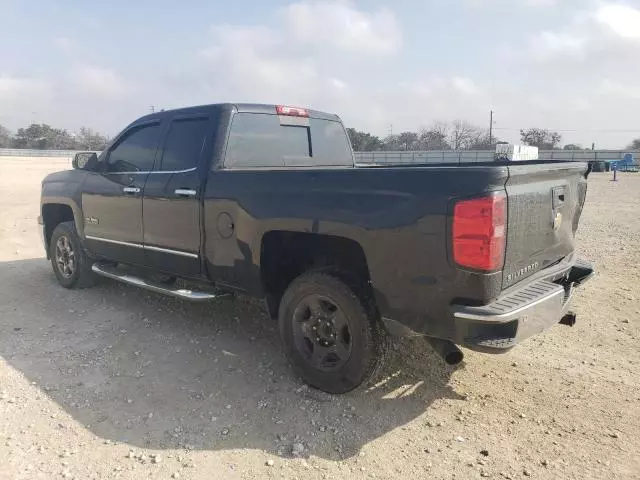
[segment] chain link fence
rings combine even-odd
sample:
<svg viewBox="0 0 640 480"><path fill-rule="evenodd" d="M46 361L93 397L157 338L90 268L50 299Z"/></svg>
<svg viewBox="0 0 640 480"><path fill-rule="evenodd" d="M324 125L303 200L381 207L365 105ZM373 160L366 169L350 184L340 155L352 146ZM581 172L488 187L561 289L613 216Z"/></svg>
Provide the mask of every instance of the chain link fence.
<svg viewBox="0 0 640 480"><path fill-rule="evenodd" d="M79 151L73 150L50 150L28 149L12 149L0 148L0 156L27 157L49 157L72 158ZM95 152L99 154L101 152Z"/></svg>
<svg viewBox="0 0 640 480"><path fill-rule="evenodd" d="M457 151L451 150L439 150L437 151L403 151L355 152L355 158L356 164L365 165L430 164L456 164L490 162L494 161L496 152L488 150ZM621 150L601 150L579 151L547 150L540 150L539 155L539 160L603 162L607 163L626 160L632 162L637 162L640 157L640 152L633 152Z"/></svg>

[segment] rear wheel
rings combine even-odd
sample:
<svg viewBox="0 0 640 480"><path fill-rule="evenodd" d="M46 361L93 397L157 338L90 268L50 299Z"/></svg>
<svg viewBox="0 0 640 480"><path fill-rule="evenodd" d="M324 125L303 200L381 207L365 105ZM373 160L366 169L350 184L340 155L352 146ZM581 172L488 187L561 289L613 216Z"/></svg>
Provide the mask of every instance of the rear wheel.
<svg viewBox="0 0 640 480"><path fill-rule="evenodd" d="M63 222L56 226L52 234L49 249L49 254L51 261L53 270L60 285L66 288L85 288L93 285L95 278L91 268L92 262L86 254L82 246L76 231L74 222Z"/></svg>
<svg viewBox="0 0 640 480"><path fill-rule="evenodd" d="M279 313L280 332L285 351L297 374L309 385L330 393L344 393L354 389L372 378L380 366L384 357L386 342L385 334L373 310L362 297L337 276L318 272L312 272L303 275L291 283L281 301Z"/></svg>

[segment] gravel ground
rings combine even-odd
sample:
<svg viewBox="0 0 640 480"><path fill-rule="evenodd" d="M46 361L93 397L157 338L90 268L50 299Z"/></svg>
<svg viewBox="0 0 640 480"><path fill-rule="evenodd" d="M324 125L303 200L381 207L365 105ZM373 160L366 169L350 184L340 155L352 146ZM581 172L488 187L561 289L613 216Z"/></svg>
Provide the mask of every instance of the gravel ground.
<svg viewBox="0 0 640 480"><path fill-rule="evenodd" d="M502 356L489 356L466 351L465 362L456 368L447 367L421 339L397 342L380 382L369 390L338 397L309 389L291 374L279 346L276 326L248 301L225 299L207 305L194 305L107 281L85 291L68 291L58 286L44 256L37 226L40 181L47 173L65 168L69 160L0 158L0 237L3 247L0 251L0 479L282 478L317 479L419 478L448 479L500 478L579 479L640 479L640 304L640 174L621 174L617 183L610 182L610 174L593 174L579 234L579 251L597 264L598 276L577 293L574 303L579 323L573 328L557 326Z"/></svg>

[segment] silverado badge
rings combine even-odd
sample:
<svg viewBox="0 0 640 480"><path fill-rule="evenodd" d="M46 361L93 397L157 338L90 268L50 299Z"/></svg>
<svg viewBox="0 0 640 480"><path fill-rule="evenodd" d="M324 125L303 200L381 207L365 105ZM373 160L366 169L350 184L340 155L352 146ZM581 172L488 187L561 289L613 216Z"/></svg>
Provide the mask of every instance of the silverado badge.
<svg viewBox="0 0 640 480"><path fill-rule="evenodd" d="M538 269L539 265L539 261L534 263L526 266L512 273L509 273L506 278L508 283L519 278Z"/></svg>

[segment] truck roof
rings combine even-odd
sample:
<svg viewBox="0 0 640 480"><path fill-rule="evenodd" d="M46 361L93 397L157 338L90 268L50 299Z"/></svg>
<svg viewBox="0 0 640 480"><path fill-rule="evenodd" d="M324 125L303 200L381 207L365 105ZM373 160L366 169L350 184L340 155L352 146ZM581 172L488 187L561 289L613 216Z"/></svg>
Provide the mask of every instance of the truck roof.
<svg viewBox="0 0 640 480"><path fill-rule="evenodd" d="M192 114L207 111L214 107L226 109L244 113L269 114L276 114L276 104L240 103L232 103L221 103L200 105L160 111L146 115L138 119L137 121L164 117L168 115L173 116L177 114ZM324 120L342 121L338 115L305 108L309 114L309 118L326 119Z"/></svg>

